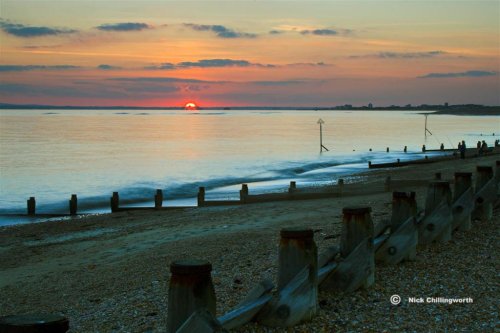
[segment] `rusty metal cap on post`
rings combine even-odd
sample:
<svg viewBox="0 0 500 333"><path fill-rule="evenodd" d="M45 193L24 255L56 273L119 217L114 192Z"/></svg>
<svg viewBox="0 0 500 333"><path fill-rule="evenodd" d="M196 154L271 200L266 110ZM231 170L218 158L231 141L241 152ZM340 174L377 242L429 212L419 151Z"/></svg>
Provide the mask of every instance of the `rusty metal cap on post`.
<svg viewBox="0 0 500 333"><path fill-rule="evenodd" d="M371 207L344 207L342 211L344 215L360 215L362 214L371 213Z"/></svg>
<svg viewBox="0 0 500 333"><path fill-rule="evenodd" d="M208 261L193 259L189 259L185 260L181 260L170 263L170 272L173 274L190 275L194 274L209 273L212 269L212 265Z"/></svg>
<svg viewBox="0 0 500 333"><path fill-rule="evenodd" d="M313 238L314 234L312 229L308 228L300 228L296 227L298 228L287 228L281 229L280 234L281 238Z"/></svg>
<svg viewBox="0 0 500 333"><path fill-rule="evenodd" d="M36 314L14 315L0 317L0 331L3 332L50 332L54 333L65 332L69 330L69 320L64 316L57 314L50 314L38 313Z"/></svg>
<svg viewBox="0 0 500 333"><path fill-rule="evenodd" d="M454 178L470 178L472 177L472 173L470 172L455 172L454 176L456 177Z"/></svg>

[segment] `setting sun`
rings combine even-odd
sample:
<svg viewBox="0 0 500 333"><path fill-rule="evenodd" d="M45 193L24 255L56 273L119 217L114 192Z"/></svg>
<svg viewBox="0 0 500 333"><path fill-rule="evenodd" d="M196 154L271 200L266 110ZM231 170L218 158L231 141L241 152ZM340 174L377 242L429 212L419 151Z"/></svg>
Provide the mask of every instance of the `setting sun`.
<svg viewBox="0 0 500 333"><path fill-rule="evenodd" d="M185 104L184 109L187 110L197 110L198 108L197 104L196 104L193 102L189 102Z"/></svg>

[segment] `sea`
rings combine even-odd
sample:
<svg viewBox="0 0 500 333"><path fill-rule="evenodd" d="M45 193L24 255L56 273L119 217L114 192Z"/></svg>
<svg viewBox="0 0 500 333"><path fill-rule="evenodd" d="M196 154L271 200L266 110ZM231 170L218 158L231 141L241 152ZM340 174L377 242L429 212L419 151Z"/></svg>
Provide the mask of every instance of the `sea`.
<svg viewBox="0 0 500 333"><path fill-rule="evenodd" d="M459 141L465 140L468 147L475 147L478 140L484 140L490 145L500 137L500 116L486 116L427 115L427 135L425 135L425 114L415 111L379 111L217 110L179 111L171 110L17 110L0 109L0 225L36 222L47 220L17 215L26 213L26 199L36 197L38 213L49 214L68 213L68 201L72 193L78 195L78 213L109 213L109 199L113 192L119 192L121 202L133 206L152 206L156 189L163 189L165 206L195 206L198 187L205 186L207 199L237 199L242 183L247 183L252 194L286 190L290 181L296 181L298 187L333 184L340 178L348 178L357 173L368 170L368 161L379 163L422 158L422 144L429 149L438 149L442 143L445 148L456 148ZM320 152L320 118L324 122L321 126L322 143L329 151ZM407 145L407 153L402 151Z"/></svg>

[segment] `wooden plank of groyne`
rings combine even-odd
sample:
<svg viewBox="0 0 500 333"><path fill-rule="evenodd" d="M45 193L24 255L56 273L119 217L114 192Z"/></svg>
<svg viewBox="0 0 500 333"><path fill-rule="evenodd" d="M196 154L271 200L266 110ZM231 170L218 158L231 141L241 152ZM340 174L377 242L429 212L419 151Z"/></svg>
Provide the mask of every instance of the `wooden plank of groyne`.
<svg viewBox="0 0 500 333"><path fill-rule="evenodd" d="M194 311L186 321L179 327L175 333L227 333L228 331L223 328L220 322L216 319L212 313L204 308L201 308Z"/></svg>
<svg viewBox="0 0 500 333"><path fill-rule="evenodd" d="M257 321L265 325L275 327L288 327L293 326L303 321L310 320L316 314L317 308L317 286L318 272L311 266L304 268L281 290L275 295L271 301L264 306L257 316ZM316 288L316 293L311 292L312 288Z"/></svg>
<svg viewBox="0 0 500 333"><path fill-rule="evenodd" d="M348 293L352 292L362 287L367 285L367 282L370 278L373 259L373 240L367 237L367 238L360 242L356 248L343 260L338 263L333 263L330 265L337 264L328 276L324 278L320 286L322 289L331 290Z"/></svg>
<svg viewBox="0 0 500 333"><path fill-rule="evenodd" d="M474 217L483 221L491 221L493 214L493 204L496 198L497 192L497 183L494 177L493 172L493 168L489 166L477 166L476 179L476 193L474 197L475 204L475 208L473 214Z"/></svg>
<svg viewBox="0 0 500 333"><path fill-rule="evenodd" d="M256 285L238 305L231 311L218 318L219 321L225 329L233 329L241 326L253 319L253 318L266 303L270 301L272 297L270 293L274 287L272 281L265 279Z"/></svg>
<svg viewBox="0 0 500 333"><path fill-rule="evenodd" d="M404 260L409 258L413 260L415 259L416 248L418 241L418 235L415 223L415 217L412 216L406 221L399 225L397 229L391 233L387 240L376 250L375 259L377 262L381 262L385 264L396 264Z"/></svg>
<svg viewBox="0 0 500 333"><path fill-rule="evenodd" d="M459 199L453 203L452 208L453 219L452 228L453 230L457 230L457 229L466 231L471 229L471 214L474 208L474 196L472 192L472 188L470 188L464 193L463 193Z"/></svg>
<svg viewBox="0 0 500 333"><path fill-rule="evenodd" d="M330 247L329 247L323 252L318 256L318 266L319 268L323 267L329 263L331 261L339 254L340 254L340 247L336 246L332 246Z"/></svg>
<svg viewBox="0 0 500 333"><path fill-rule="evenodd" d="M440 205L429 215L424 218L419 224L418 244L423 245L427 245L431 243L439 237L437 236L446 233L446 238L450 239L449 238L448 234L451 233L451 223L453 218L450 207L448 205L445 201L442 201Z"/></svg>
<svg viewBox="0 0 500 333"><path fill-rule="evenodd" d="M219 321L224 328L230 330L241 326L247 323L252 320L259 311L272 299L272 295L267 294L262 296L251 302L246 303L242 306L241 306L218 318Z"/></svg>
<svg viewBox="0 0 500 333"><path fill-rule="evenodd" d="M19 332L34 333L63 333L69 331L69 320L64 316L57 314L46 314L40 313L38 314L12 315L0 317L0 332L11 333Z"/></svg>

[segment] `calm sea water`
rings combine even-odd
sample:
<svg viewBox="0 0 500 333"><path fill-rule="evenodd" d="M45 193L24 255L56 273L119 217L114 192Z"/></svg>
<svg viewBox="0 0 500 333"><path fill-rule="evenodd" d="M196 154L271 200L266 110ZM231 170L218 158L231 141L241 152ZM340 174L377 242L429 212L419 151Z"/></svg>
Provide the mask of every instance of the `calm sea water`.
<svg viewBox="0 0 500 333"><path fill-rule="evenodd" d="M477 140L485 140L490 144L500 136L500 117L483 117L436 115L428 116L428 127L433 134L424 140L424 116L417 112L391 111L376 112L360 111L203 111L196 112L155 110L150 111L82 110L0 110L0 213L25 213L27 197L37 197L37 213L67 212L67 202L72 193L78 194L80 212L109 211L109 197L113 191L119 191L121 198L137 204L146 201L152 205L155 188L163 189L167 205L194 205L197 186L207 186L207 198L236 198L241 182L249 183L250 191L264 191L285 189L290 180L296 180L298 184L335 182L338 178L367 168L367 161L379 162L419 158L422 144L435 149L443 142L447 149L464 139L468 146L475 146ZM330 151L319 155L319 118L323 118L323 143ZM15 223L4 217L1 224ZM385 153L386 146L391 148L391 153ZM408 153L401 152L406 144Z"/></svg>

